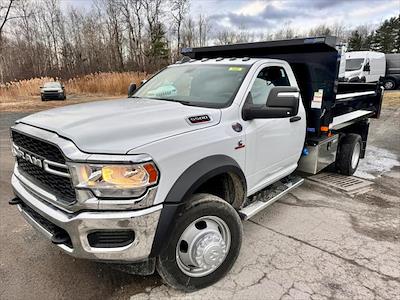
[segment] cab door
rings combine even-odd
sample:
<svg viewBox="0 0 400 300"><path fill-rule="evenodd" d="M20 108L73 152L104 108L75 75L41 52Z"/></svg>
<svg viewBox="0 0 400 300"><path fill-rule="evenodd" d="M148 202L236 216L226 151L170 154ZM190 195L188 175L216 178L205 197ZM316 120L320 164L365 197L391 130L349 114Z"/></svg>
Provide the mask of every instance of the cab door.
<svg viewBox="0 0 400 300"><path fill-rule="evenodd" d="M294 117L272 118L255 119L243 122L246 136L246 176L248 179L248 189L249 195L282 178L293 172L297 165L305 141L306 121L304 108L300 99L298 115ZM252 101L252 104L266 104L269 93L273 87L282 86L288 86L297 87L297 83L289 66L281 65L271 65L265 64L257 70L256 75L251 84L247 96L246 101Z"/></svg>

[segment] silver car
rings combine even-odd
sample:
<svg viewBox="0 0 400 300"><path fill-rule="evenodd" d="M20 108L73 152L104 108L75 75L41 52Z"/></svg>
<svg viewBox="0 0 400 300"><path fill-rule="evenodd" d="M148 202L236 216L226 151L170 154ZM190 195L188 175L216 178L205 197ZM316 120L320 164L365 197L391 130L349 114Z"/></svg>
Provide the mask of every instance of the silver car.
<svg viewBox="0 0 400 300"><path fill-rule="evenodd" d="M41 92L41 99L42 101L53 100L64 100L66 99L66 95L65 88L60 82L46 82L41 88L40 86Z"/></svg>

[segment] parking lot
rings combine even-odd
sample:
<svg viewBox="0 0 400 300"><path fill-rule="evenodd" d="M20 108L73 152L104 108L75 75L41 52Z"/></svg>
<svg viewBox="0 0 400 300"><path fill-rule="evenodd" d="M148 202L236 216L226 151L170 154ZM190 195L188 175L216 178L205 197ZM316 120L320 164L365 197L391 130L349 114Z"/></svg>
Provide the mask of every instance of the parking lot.
<svg viewBox="0 0 400 300"><path fill-rule="evenodd" d="M0 299L7 299L137 299L158 299L166 296L175 299L358 299L399 299L400 291L400 131L400 98L396 105L385 106L380 120L372 120L367 156L361 163L356 175L373 183L367 191L349 194L308 179L303 185L244 224L244 238L240 256L231 272L222 280L212 287L190 294L185 294L166 287L157 275L146 277L128 275L112 269L108 265L71 258L46 240L25 222L15 208L6 203L12 196L10 181L13 165L13 159L10 152L9 133L8 129L14 121L27 113L21 112L0 113L0 177L0 220L1 224L0 249Z"/></svg>

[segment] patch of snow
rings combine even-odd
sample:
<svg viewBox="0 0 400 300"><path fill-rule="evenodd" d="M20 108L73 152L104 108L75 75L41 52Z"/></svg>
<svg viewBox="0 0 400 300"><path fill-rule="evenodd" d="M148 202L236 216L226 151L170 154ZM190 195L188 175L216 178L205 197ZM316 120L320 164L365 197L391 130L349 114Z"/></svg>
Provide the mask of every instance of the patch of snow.
<svg viewBox="0 0 400 300"><path fill-rule="evenodd" d="M397 155L385 149L380 148L372 146L368 146L367 149L365 158L361 160L357 169L354 175L355 176L367 179L374 179L389 171L396 166L400 166Z"/></svg>

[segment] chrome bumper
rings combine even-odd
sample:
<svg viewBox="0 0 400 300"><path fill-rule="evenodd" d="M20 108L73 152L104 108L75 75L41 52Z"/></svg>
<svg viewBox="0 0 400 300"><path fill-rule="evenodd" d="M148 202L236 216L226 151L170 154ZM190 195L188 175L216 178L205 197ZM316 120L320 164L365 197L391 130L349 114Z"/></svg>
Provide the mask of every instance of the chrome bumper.
<svg viewBox="0 0 400 300"><path fill-rule="evenodd" d="M72 248L64 244L57 244L57 246L67 253L75 257L88 259L116 261L138 261L146 259L150 254L162 207L162 205L160 205L136 211L109 212L105 211L97 212L86 212L69 214L46 203L26 189L19 179L14 174L12 177L12 184L15 194L28 206L47 220L66 231L69 235L72 243ZM95 248L90 246L87 237L90 232L104 229L111 230L133 230L135 234L134 242L126 246L114 248ZM18 209L27 221L40 232L50 239L53 235L27 212L22 205L18 205Z"/></svg>

